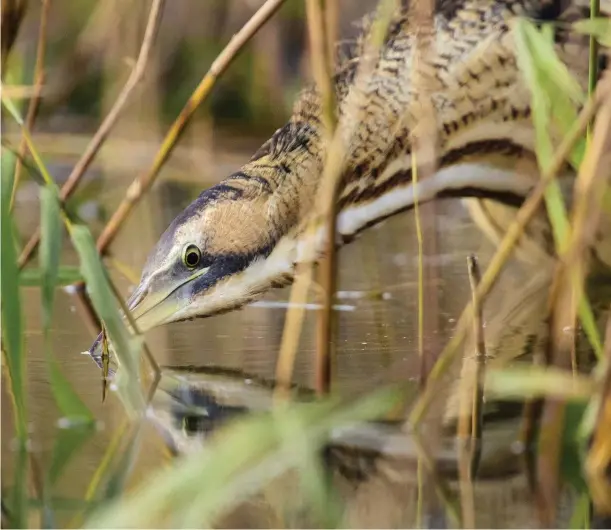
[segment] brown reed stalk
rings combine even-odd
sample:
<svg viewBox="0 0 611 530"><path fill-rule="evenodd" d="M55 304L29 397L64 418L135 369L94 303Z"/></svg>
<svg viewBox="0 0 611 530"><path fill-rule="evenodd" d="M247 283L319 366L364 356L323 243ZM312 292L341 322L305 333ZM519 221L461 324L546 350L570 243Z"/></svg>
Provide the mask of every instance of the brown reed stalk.
<svg viewBox="0 0 611 530"><path fill-rule="evenodd" d="M182 133L195 111L208 96L219 77L223 74L246 44L254 35L280 7L285 0L267 0L263 5L231 40L215 60L194 91L167 133L149 169L138 176L129 186L123 200L113 214L98 239L97 246L100 253L105 254L109 246L134 208L153 184L163 165L169 157Z"/></svg>
<svg viewBox="0 0 611 530"><path fill-rule="evenodd" d="M481 279L481 274L475 256L468 256L467 261L474 316L473 321L473 342L475 346L475 369L473 374L471 367L470 352L467 359L469 369L464 374L459 394L460 404L460 412L457 425L459 476L459 483L461 502L462 528L475 528L475 510L474 483L481 446L481 437L482 433L481 416L483 401L482 385L484 376L486 353L483 324L483 314L482 307L476 295L477 287Z"/></svg>
<svg viewBox="0 0 611 530"><path fill-rule="evenodd" d="M437 350L434 344L438 323L438 291L435 287L436 265L424 267L424 256L435 252L437 234L435 227L435 203L420 205L417 192L420 181L425 180L435 171L436 159L437 126L436 109L430 96L437 79L432 79L426 65L434 62L434 6L430 0L417 0L410 3L409 10L410 32L415 36L412 54L413 67L409 78L415 98L408 110L414 117L414 125L410 131L410 135L414 192L414 211L418 253L418 319L417 328L419 363L419 383L421 389L425 388L429 373L434 364ZM425 469L422 458L419 456L417 470L418 494L416 526L422 527L425 508L428 513L439 510L438 500L434 493L439 488L435 481L439 479ZM434 451L440 434L441 416L428 420L423 447L423 451ZM425 344L425 335L428 339Z"/></svg>
<svg viewBox="0 0 611 530"><path fill-rule="evenodd" d="M611 341L611 311L607 322L603 363L604 369L600 394L600 401L590 448L585 461L585 472L594 504L598 512L602 514L611 514L611 483L608 471L611 467Z"/></svg>
<svg viewBox="0 0 611 530"><path fill-rule="evenodd" d="M364 52L360 61L352 88L349 94L343 121L338 123L326 150L330 155L326 157L315 203L318 207L308 222L305 231L307 244L304 255L312 255L316 231L321 226L329 226L329 218L334 206L339 177L344 169L349 140L361 122L361 114L358 109L364 93L364 87L373 69L393 12L394 0L379 0L377 14L368 36ZM295 273L295 279L290 296L290 306L287 312L276 370L277 387L275 393L275 398L284 399L287 395L287 390L290 386L305 311L303 304L306 300L312 276L312 263L308 262L298 267ZM332 233L336 228L333 223Z"/></svg>
<svg viewBox="0 0 611 530"><path fill-rule="evenodd" d="M334 324L334 317L332 309L337 281L336 224L338 191L336 185L330 204L326 226L326 253L319 265L319 275L322 292L322 306L318 314L317 342L315 360L315 389L320 396L326 394L330 391ZM335 131L336 123L335 100L332 79L334 65L330 60L329 49L333 47L328 31L331 20L329 2L324 2L324 14L321 0L306 0L306 7L312 69L317 87L322 99L322 118L323 128L322 135L326 144L331 139Z"/></svg>
<svg viewBox="0 0 611 530"><path fill-rule="evenodd" d="M33 83L34 83L33 92L30 98L25 123L28 131L32 131L38 110L42 91L46 76L45 69L45 64L48 16L51 0L42 0L38 38ZM13 185L9 207L9 211L13 211L16 193L21 177L23 169L23 165L22 161L25 156L27 147L26 139L22 135L18 149L18 154L16 162Z"/></svg>
<svg viewBox="0 0 611 530"><path fill-rule="evenodd" d="M134 67L111 109L91 140L59 192L60 200L64 202L69 198L76 189L83 176L95 158L117 121L126 105L130 100L134 90L143 78L150 58L151 52L160 23L165 0L152 0L151 8L139 53ZM40 241L40 227L38 227L26 244L19 258L18 264L21 269L30 260Z"/></svg>

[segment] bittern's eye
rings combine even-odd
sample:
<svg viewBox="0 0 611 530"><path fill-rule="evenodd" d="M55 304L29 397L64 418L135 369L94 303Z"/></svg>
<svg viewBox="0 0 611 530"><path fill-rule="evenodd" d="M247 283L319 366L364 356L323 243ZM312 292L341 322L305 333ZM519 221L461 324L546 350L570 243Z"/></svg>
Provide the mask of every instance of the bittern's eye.
<svg viewBox="0 0 611 530"><path fill-rule="evenodd" d="M186 267L193 269L200 263L201 259L201 252L199 248L195 245L189 244L185 249L183 255L183 261Z"/></svg>

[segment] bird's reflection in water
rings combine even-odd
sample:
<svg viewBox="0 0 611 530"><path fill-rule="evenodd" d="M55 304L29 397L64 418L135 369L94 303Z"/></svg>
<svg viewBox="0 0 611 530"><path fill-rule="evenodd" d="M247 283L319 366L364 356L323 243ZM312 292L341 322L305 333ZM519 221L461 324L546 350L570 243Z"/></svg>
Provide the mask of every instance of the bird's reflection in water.
<svg viewBox="0 0 611 530"><path fill-rule="evenodd" d="M385 420L336 427L330 434L320 456L342 507L342 525L347 527L404 528L414 527L418 508L417 453L413 438L404 430L402 422ZM265 413L272 408L274 382L236 370L214 367L191 367L166 368L151 408L151 417L175 457L201 451L212 437L222 436L222 426L253 413ZM532 528L539 527L532 490L528 483L520 440L522 424L522 403L500 402L486 395L480 458L474 490L476 528ZM530 362L546 346L548 333L546 311L552 267L540 267L527 275L519 290L504 292L498 304L486 306L485 333L488 366L514 362ZM314 517L293 471L274 480L265 493L243 504L218 524L224 527L309 527L326 526ZM466 342L462 363L458 363L446 389L444 427L432 454L436 470L442 480L454 493L458 493L458 445L456 437L457 398L458 384L472 368L474 345ZM562 491L558 508L556 527L568 528L575 504L574 492L567 488ZM430 527L451 526L452 522L433 507L424 522ZM578 357L585 360L578 365L588 371L591 366L592 350L580 334ZM293 386L293 400L303 402L316 399L312 389ZM608 521L592 519L592 527L608 527ZM603 292L598 280L593 291Z"/></svg>
<svg viewBox="0 0 611 530"><path fill-rule="evenodd" d="M323 451L325 466L343 508L343 524L352 527L413 527L416 520L417 497L416 451L413 441L403 430L400 422L382 421L362 423L338 428L330 433L329 440ZM232 370L210 367L205 368L180 367L165 370L160 386L153 403L150 417L162 434L168 447L175 456L193 453L205 447L207 440L218 434L222 426L245 415L269 410L272 406L273 382ZM516 415L502 419L496 418L486 424L482 441L482 455L475 487L476 525L482 528L531 528L537 526L531 493L521 467L522 458L518 452L519 419ZM268 527L272 526L311 527L320 524L308 514L308 504L290 471L284 476L277 478L265 494L242 505L219 524L224 527ZM455 437L449 433L434 456L439 475L457 492L457 446ZM293 398L300 401L314 399L313 391L295 386ZM568 501L559 512L558 527L567 526L571 511ZM436 528L444 520L433 512L430 524ZM288 512L287 506L298 506L294 512ZM274 519L280 511L283 516L281 521Z"/></svg>

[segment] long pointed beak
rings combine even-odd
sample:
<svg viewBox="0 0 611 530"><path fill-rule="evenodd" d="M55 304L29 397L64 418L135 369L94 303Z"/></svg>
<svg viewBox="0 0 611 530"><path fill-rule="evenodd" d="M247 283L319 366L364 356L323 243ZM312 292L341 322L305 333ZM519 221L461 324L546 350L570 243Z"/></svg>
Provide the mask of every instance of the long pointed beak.
<svg viewBox="0 0 611 530"><path fill-rule="evenodd" d="M158 326L172 321L172 318L183 305L180 298L176 293L176 289L171 289L161 292L140 291L140 286L130 298L128 302L128 307L134 320L140 332L144 332Z"/></svg>
<svg viewBox="0 0 611 530"><path fill-rule="evenodd" d="M152 291L149 282L145 281L140 283L127 301L126 304L137 326L139 332L144 332L163 324L171 322L176 314L187 302L180 297L178 290L189 282L206 273L208 269L201 269L177 285L170 286L158 292ZM102 368L102 335L100 333L90 349L89 354L99 367Z"/></svg>
<svg viewBox="0 0 611 530"><path fill-rule="evenodd" d="M171 291L169 294L163 293L147 294L147 290L140 285L127 301L126 304L137 326L139 332L143 332L162 324L170 320L180 307L179 299L170 297ZM89 350L89 354L101 370L103 367L103 335L100 333ZM127 319L123 319L128 324Z"/></svg>
<svg viewBox="0 0 611 530"><path fill-rule="evenodd" d="M103 333L100 332L88 352L93 360L100 369L103 369ZM136 307L144 297L146 293L145 286L141 283L126 302L127 307L131 312ZM110 376L110 369L109 374Z"/></svg>

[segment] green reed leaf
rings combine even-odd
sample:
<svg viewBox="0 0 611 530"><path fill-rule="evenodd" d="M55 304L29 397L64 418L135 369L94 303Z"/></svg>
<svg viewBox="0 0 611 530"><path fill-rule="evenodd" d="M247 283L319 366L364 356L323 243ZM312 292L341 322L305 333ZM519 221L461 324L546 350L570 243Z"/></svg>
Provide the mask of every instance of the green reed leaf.
<svg viewBox="0 0 611 530"><path fill-rule="evenodd" d="M531 22L521 19L516 22L514 29L514 38L516 46L517 62L531 93L531 102L532 118L535 129L536 139L536 153L539 166L543 172L549 167L554 153L554 146L550 135L552 102L552 95L546 88L553 86L543 78L552 71L551 80L556 80L554 74L560 78L564 78L555 67L544 67L543 63L557 59L554 52L548 49L548 42L538 31ZM545 196L545 200L557 247L562 251L565 247L568 241L570 227L559 183L555 181L548 186ZM544 51L537 51L540 46Z"/></svg>
<svg viewBox="0 0 611 530"><path fill-rule="evenodd" d="M9 386L14 408L17 445L14 457L16 462L15 467L11 507L12 525L18 528L25 527L27 515L26 509L27 497L27 452L26 448L27 432L26 407L24 333L20 289L19 291L17 256L13 219L9 212L13 178L13 173L10 169L11 159L4 151L2 169L9 168L8 172L3 171L1 176L0 217L0 247L1 251L0 268L0 291L1 300L3 352L10 382Z"/></svg>
<svg viewBox="0 0 611 530"><path fill-rule="evenodd" d="M41 236L39 256L41 279L41 290L44 344L50 378L51 389L61 414L59 434L55 441L46 481L48 486L52 486L76 452L93 432L94 418L92 413L82 401L62 371L52 353L50 339L55 290L58 283L59 267L62 242L62 230L61 207L56 189L51 186L41 186L40 191L41 217Z"/></svg>
<svg viewBox="0 0 611 530"><path fill-rule="evenodd" d="M602 18L584 19L573 23L573 29L577 32L593 36L601 44L607 47L611 47L611 18Z"/></svg>
<svg viewBox="0 0 611 530"><path fill-rule="evenodd" d="M581 529L587 529L591 528L591 518L590 509L591 499L588 492L583 492L577 500L568 527L574 529L580 530Z"/></svg>
<svg viewBox="0 0 611 530"><path fill-rule="evenodd" d="M71 460L78 452L95 432L95 425L93 421L81 423L71 420L67 416L60 419L61 424L56 437L47 477L48 485L53 486Z"/></svg>
<svg viewBox="0 0 611 530"><path fill-rule="evenodd" d="M14 183L14 177L17 157L13 151L4 147L2 149L1 159L2 185L1 193L2 195L2 200L7 200L9 205Z"/></svg>
<svg viewBox="0 0 611 530"><path fill-rule="evenodd" d="M537 159L542 170L548 167L553 155L553 145L549 133L551 106L549 95L543 88L541 80L541 74L533 57L532 44L529 31L530 25L526 20L518 20L515 25L514 32L518 64L531 92L531 102L532 118L535 129ZM568 232L568 225L565 221L563 213L563 204L559 202L560 192L557 182L556 185L550 185L546 192L546 202L551 209L549 213L556 239L563 240Z"/></svg>
<svg viewBox="0 0 611 530"><path fill-rule="evenodd" d="M587 407L587 403L580 403L572 402L567 404L565 409L564 426L562 434L562 455L560 459L560 468L563 478L578 492L587 493L588 489L586 480L584 474L584 457L587 450L587 444L581 440L575 427L580 424L583 419Z"/></svg>
<svg viewBox="0 0 611 530"><path fill-rule="evenodd" d="M92 236L88 228L79 224L74 224L70 231L71 238L81 260L81 272L86 282L88 291L95 309L105 326L108 332L121 368L116 375L116 381L120 396L128 406L128 412L134 413L144 407L144 399L138 381L138 354L141 342L141 338L132 336L123 321L105 270L98 253Z"/></svg>
<svg viewBox="0 0 611 530"><path fill-rule="evenodd" d="M584 291L579 301L578 308L579 318L586 336L598 359L601 359L603 355L603 345L594 313L590 303Z"/></svg>
<svg viewBox="0 0 611 530"><path fill-rule="evenodd" d="M22 404L23 390L23 368L24 364L22 356L23 344L23 328L18 277L17 255L13 221L9 211L10 194L12 179L12 175L3 171L2 175L1 220L1 239L2 259L0 260L1 274L2 334L4 343L7 364L11 378L12 389L16 399Z"/></svg>
<svg viewBox="0 0 611 530"><path fill-rule="evenodd" d="M53 310L54 297L59 266L62 241L62 225L59 200L54 190L48 187L40 187L41 218L41 235L39 256L40 268L42 275L41 290L43 314L43 327L46 338L51 325Z"/></svg>
<svg viewBox="0 0 611 530"><path fill-rule="evenodd" d="M533 23L525 20L522 20L517 23L521 25L528 43L528 50L540 75L538 75L539 80L546 80L551 84L562 89L560 94L553 94L556 96L560 95L567 96L573 103L582 104L585 102L585 94L575 77L571 73L565 64L559 58L554 47L553 32L551 25L539 31Z"/></svg>
<svg viewBox="0 0 611 530"><path fill-rule="evenodd" d="M71 266L59 266L55 280L56 288L71 285L83 280L83 278L79 267ZM38 287L42 285L43 281L43 273L41 269L31 267L20 270L19 279L20 285L26 287Z"/></svg>

